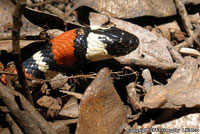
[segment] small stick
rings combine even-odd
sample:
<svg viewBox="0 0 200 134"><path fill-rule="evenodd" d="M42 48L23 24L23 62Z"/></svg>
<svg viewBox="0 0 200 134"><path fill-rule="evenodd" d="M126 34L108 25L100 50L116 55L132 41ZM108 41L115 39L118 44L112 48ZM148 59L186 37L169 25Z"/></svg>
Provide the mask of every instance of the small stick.
<svg viewBox="0 0 200 134"><path fill-rule="evenodd" d="M180 16L182 20L183 24L184 27L188 35L191 36L193 35L192 26L192 25L188 16L187 12L183 3L179 0L174 0L175 5Z"/></svg>
<svg viewBox="0 0 200 134"><path fill-rule="evenodd" d="M11 114L7 113L6 118L10 128L13 134L23 134L20 128L19 127L10 115Z"/></svg>
<svg viewBox="0 0 200 134"><path fill-rule="evenodd" d="M145 60L139 59L130 59L123 61L118 61L122 64L131 65L135 66L133 65L144 67L146 67L153 70L157 72L170 71L174 70L180 66L182 64L175 63L155 62Z"/></svg>
<svg viewBox="0 0 200 134"><path fill-rule="evenodd" d="M183 42L175 46L174 48L178 51L183 47L189 47L193 45L195 37L193 37L197 35L194 34L188 38Z"/></svg>
<svg viewBox="0 0 200 134"><path fill-rule="evenodd" d="M173 46L169 45L171 46L167 46L167 48L175 61L178 63L184 63L184 60L180 53L177 51L176 50Z"/></svg>
<svg viewBox="0 0 200 134"><path fill-rule="evenodd" d="M25 97L18 92L7 87L0 83L0 96L2 100L6 106L15 118L13 118L19 126L22 131L26 134L57 134L52 128L40 114L30 103Z"/></svg>
<svg viewBox="0 0 200 134"><path fill-rule="evenodd" d="M14 58L14 62L18 73L19 82L22 86L22 91L23 93L29 101L33 104L32 97L31 95L29 86L28 86L26 78L25 79L24 68L23 70L21 55L19 42L20 34L20 29L22 25L22 21L21 21L23 10L26 4L26 0L18 0L13 17L13 21L12 38L12 43L13 51L12 53Z"/></svg>

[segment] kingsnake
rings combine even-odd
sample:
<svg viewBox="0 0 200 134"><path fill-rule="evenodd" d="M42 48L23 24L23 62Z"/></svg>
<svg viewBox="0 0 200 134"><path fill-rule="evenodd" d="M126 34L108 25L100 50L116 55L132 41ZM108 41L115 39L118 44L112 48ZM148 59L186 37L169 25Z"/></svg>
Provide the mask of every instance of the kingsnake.
<svg viewBox="0 0 200 134"><path fill-rule="evenodd" d="M119 56L125 55L135 50L138 46L139 42L138 38L134 35L120 29L113 27L86 27L82 28L78 28L68 31L64 32L53 39L48 43L47 43L43 49L37 52L32 56L23 62L25 69L25 73L37 78L43 77L44 73L50 70L56 71L60 71L67 67L67 68L72 67L76 64L85 63L107 59Z"/></svg>

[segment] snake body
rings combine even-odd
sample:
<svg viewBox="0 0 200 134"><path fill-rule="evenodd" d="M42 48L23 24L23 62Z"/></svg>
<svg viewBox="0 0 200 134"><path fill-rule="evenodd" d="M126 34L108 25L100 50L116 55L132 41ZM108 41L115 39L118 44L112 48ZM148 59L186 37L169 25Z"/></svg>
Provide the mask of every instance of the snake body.
<svg viewBox="0 0 200 134"><path fill-rule="evenodd" d="M120 29L113 27L108 28L106 27L86 27L82 28L77 28L63 33L59 35L53 39L48 43L47 43L43 49L37 52L32 56L23 62L25 69L25 73L38 78L42 77L44 73L50 70L55 71L60 71L66 68L73 67L76 63L80 64L85 63L107 59L119 56L125 55L135 50L138 46L139 42L138 38L134 35Z"/></svg>

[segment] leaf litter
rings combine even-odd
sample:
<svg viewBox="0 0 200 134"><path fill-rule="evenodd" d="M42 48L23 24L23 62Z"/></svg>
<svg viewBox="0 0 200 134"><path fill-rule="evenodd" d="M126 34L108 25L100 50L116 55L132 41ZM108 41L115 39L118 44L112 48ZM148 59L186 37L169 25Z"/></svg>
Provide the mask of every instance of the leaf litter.
<svg viewBox="0 0 200 134"><path fill-rule="evenodd" d="M187 9L188 13L192 10L197 10L195 15L191 14L187 15L192 23L194 35L188 35L187 31L187 27L181 25L177 18L172 16L177 15L177 8L172 0L164 2L159 0L153 1L138 1L133 2L129 1L125 4L121 0L105 2L105 0L95 1L91 0L79 1L46 1L41 2L34 0L28 4L24 13L21 35L21 48L25 48L31 44L35 40L29 40L28 37L41 40L49 40L63 32L64 30L82 26L94 25L103 26L101 25L114 26L136 35L140 41L139 47L128 55L116 58L117 61L111 60L94 63L90 63L63 75L59 74L53 78L49 77L49 80L29 79L35 106L40 112L46 120L58 134L63 134L74 133L81 134L97 133L101 134L108 133L112 134L129 133L135 130L141 130L155 128L156 133L164 133L160 131L169 131L176 128L183 132L187 127L197 131L199 127L199 107L200 103L199 98L200 93L199 90L200 85L199 80L200 75L199 62L199 20L200 20L198 7L199 1L191 0L186 0L182 1L186 6L192 3L194 8ZM4 50L9 54L12 50L11 44L12 16L10 11L14 9L15 4L10 1L6 2L3 0L0 4L6 8L0 8L3 20L0 24L2 26L0 30L0 50ZM6 63L12 60L12 58L4 58L9 55L0 52L1 72L6 68ZM143 24L147 18L152 19L150 24ZM83 6L89 7L98 12L93 12ZM163 22L163 17L169 17L169 20ZM16 83L11 88L20 88ZM4 131L0 122L0 133ZM88 11L89 16L80 14ZM134 19L142 22L134 24ZM85 17L90 22L83 20L79 20ZM16 79L12 79L10 83L16 82ZM0 107L0 111L6 107L2 104L3 108ZM27 51L22 51L22 54L27 54ZM156 17L160 19L153 19L150 17Z"/></svg>

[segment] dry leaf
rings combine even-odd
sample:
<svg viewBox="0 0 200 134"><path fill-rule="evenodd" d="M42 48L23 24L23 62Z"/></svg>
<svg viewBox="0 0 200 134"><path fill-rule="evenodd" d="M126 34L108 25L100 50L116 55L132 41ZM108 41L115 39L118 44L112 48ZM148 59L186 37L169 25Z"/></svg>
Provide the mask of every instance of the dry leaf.
<svg viewBox="0 0 200 134"><path fill-rule="evenodd" d="M200 68L198 68L198 64L196 59L190 57L186 57L185 59L185 63L181 66L175 71L167 85L161 86L153 86L150 90L146 95L144 99L143 109L144 107L151 108L171 108L178 109L182 107L191 108L199 107L200 105L200 98L199 100L200 92L199 88L200 86Z"/></svg>
<svg viewBox="0 0 200 134"><path fill-rule="evenodd" d="M126 86L128 97L128 99L131 105L135 112L136 111L140 109L140 97L137 93L136 90L135 83L131 83Z"/></svg>
<svg viewBox="0 0 200 134"><path fill-rule="evenodd" d="M71 97L63 107L59 113L60 116L69 117L74 118L78 117L79 111L77 100L75 97Z"/></svg>
<svg viewBox="0 0 200 134"><path fill-rule="evenodd" d="M62 107L58 104L58 102L55 98L48 96L45 96L41 97L41 98L37 100L37 104L40 106L51 109L58 110Z"/></svg>
<svg viewBox="0 0 200 134"><path fill-rule="evenodd" d="M101 134L120 134L127 123L126 115L124 110L124 106L117 93L112 82L110 75L110 70L106 68L105 68L101 70L100 70L97 76L93 81L88 87L85 92L83 97L80 103L80 111L79 118L77 126L76 134L94 134L92 133Z"/></svg>
<svg viewBox="0 0 200 134"><path fill-rule="evenodd" d="M68 77L63 75L59 73L59 74L54 77L50 82L52 88L55 89L62 88L68 80Z"/></svg>
<svg viewBox="0 0 200 134"><path fill-rule="evenodd" d="M174 22L171 22L157 26L154 28L153 28L151 32L155 34L155 35L162 36L166 38L170 41L171 41L171 35L172 37L171 33L173 30L175 34L176 33L179 32L178 36L179 35L180 36L181 31L180 31L180 27L178 25L176 21L172 21Z"/></svg>
<svg viewBox="0 0 200 134"><path fill-rule="evenodd" d="M69 131L69 127L67 127L71 124L73 124L77 123L77 120L79 119L69 119L65 120L59 120L52 122L48 122L54 130L57 130L55 131L59 134L69 134L70 132Z"/></svg>
<svg viewBox="0 0 200 134"><path fill-rule="evenodd" d="M108 0L97 0L99 1L91 0L75 0L72 2L80 4L84 6L87 6L97 11L107 15L111 17L120 18L133 18L143 16L164 17L176 15L176 9L173 0L165 0L167 1L159 0ZM196 0L182 0L183 2L188 4L189 3L199 4L200 2L200 1Z"/></svg>
<svg viewBox="0 0 200 134"><path fill-rule="evenodd" d="M65 94L73 96L77 98L78 99L82 99L83 95L83 94L70 91L62 90L59 91Z"/></svg>

